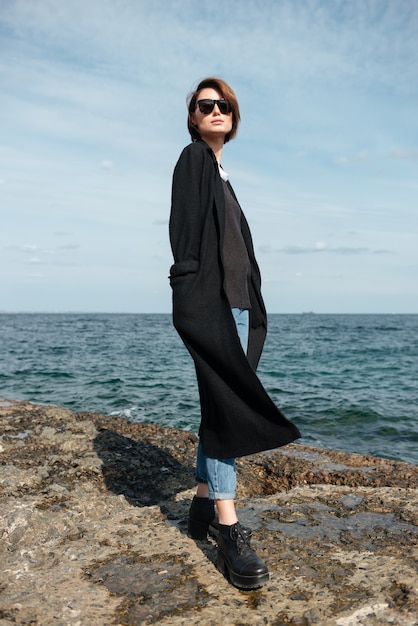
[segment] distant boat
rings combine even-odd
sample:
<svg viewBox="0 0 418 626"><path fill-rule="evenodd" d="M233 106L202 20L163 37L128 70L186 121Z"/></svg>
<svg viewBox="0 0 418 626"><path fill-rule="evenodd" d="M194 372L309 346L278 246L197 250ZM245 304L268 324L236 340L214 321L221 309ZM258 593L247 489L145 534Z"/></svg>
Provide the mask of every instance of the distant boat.
<svg viewBox="0 0 418 626"><path fill-rule="evenodd" d="M313 315L316 313L313 311L304 311L303 310L302 315Z"/></svg>

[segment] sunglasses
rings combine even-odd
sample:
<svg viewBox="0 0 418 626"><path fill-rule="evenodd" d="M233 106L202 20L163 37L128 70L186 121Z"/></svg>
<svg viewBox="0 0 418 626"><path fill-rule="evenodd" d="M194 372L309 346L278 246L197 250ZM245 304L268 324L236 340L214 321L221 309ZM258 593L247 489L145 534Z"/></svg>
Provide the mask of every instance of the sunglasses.
<svg viewBox="0 0 418 626"><path fill-rule="evenodd" d="M197 101L197 105L201 113L205 115L209 114L213 111L215 104L217 105L221 114L229 114L231 111L228 101L223 98L218 100L210 99L202 99Z"/></svg>

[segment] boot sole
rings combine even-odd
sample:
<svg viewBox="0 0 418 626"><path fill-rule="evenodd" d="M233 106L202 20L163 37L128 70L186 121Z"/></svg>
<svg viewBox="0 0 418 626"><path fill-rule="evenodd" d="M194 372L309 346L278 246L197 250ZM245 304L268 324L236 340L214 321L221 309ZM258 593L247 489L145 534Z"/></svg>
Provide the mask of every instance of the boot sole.
<svg viewBox="0 0 418 626"><path fill-rule="evenodd" d="M229 566L222 552L218 548L217 562L217 566L219 570L231 584L240 589L255 589L264 586L269 580L269 572L251 576L244 576L233 571Z"/></svg>

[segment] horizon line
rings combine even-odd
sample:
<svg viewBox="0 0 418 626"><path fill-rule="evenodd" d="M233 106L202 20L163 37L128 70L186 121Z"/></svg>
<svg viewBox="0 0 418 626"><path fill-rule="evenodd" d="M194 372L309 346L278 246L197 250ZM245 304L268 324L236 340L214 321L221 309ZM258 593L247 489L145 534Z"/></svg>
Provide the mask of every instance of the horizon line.
<svg viewBox="0 0 418 626"><path fill-rule="evenodd" d="M167 312L113 311L100 311L78 310L0 310L0 315L87 315L172 315L172 312ZM326 315L418 315L418 312L405 312L401 311L383 312L371 312L359 311L355 312L311 311L291 311L287 312L267 312L267 318L271 315L301 315L305 316Z"/></svg>

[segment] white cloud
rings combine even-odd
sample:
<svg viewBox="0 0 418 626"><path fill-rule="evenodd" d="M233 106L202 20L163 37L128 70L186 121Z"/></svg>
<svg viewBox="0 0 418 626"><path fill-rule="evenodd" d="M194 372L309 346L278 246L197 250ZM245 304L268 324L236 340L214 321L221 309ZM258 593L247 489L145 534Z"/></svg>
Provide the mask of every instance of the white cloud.
<svg viewBox="0 0 418 626"><path fill-rule="evenodd" d="M418 160L418 150L398 149L394 149L388 154L388 158L390 158L398 160L411 160L413 161Z"/></svg>
<svg viewBox="0 0 418 626"><path fill-rule="evenodd" d="M321 243L319 244L315 244L311 246L293 245L275 249L271 249L265 246L261 247L260 250L263 254L276 254L280 253L290 255L321 254L325 253L335 255L350 255L373 254L392 254L392 251L383 249L377 250L361 247L340 246L334 247L328 246L325 244Z"/></svg>

